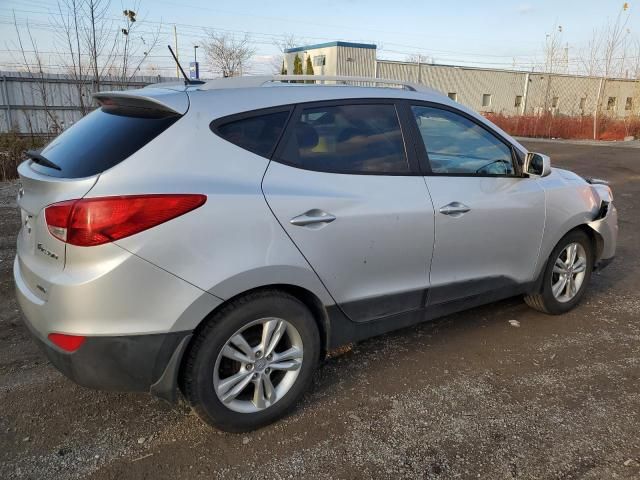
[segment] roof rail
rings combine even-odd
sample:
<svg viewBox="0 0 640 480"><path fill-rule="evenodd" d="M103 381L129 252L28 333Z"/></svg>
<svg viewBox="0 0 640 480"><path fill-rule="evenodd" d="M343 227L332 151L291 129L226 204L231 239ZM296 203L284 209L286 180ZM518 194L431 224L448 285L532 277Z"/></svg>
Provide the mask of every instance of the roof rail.
<svg viewBox="0 0 640 480"><path fill-rule="evenodd" d="M411 91L422 92L430 92L434 90L424 86L398 80L385 79L370 77L348 76L306 75L267 75L265 76L248 76L221 78L208 81L204 84L199 86L199 90L206 90L236 88L245 88L260 87L270 83L279 82L293 83L314 81L312 82L332 82L338 85L345 85L348 83L372 84L359 86L376 86L396 85Z"/></svg>

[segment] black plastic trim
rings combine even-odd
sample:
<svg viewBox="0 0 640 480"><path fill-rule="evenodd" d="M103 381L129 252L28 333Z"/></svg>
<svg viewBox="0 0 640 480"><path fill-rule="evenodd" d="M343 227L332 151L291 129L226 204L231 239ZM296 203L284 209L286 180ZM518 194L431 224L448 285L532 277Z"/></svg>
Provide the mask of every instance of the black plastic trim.
<svg viewBox="0 0 640 480"><path fill-rule="evenodd" d="M612 257L598 260L595 264L594 267L594 271L598 272L602 270L612 263L615 258L615 256Z"/></svg>
<svg viewBox="0 0 640 480"><path fill-rule="evenodd" d="M149 393L170 403L175 403L177 399L178 379L182 359L187 347L193 336L191 333L183 338L175 349L164 371L158 380L150 386Z"/></svg>
<svg viewBox="0 0 640 480"><path fill-rule="evenodd" d="M147 335L115 336L104 336L88 337L79 349L71 353L66 352L58 348L32 331L34 337L53 365L72 381L86 387L104 390L149 392L152 386L167 373L167 367L181 342L193 332L187 331Z"/></svg>
<svg viewBox="0 0 640 480"><path fill-rule="evenodd" d="M430 306L471 297L484 294L492 291L517 287L517 282L505 276L497 275L496 276L457 282L445 285L440 285L430 289L428 304Z"/></svg>
<svg viewBox="0 0 640 480"><path fill-rule="evenodd" d="M391 315L365 322L352 322L337 305L330 306L326 308L330 323L329 350L351 343L360 341L395 330L442 317L454 313L514 296L532 292L532 283L521 284L511 283L510 285L492 289L453 300L429 305L424 308L408 311Z"/></svg>
<svg viewBox="0 0 640 480"><path fill-rule="evenodd" d="M342 309L347 316L355 322L365 322L397 314L419 309L424 307L427 296L425 289L420 289L411 291L384 295L371 298L341 304Z"/></svg>

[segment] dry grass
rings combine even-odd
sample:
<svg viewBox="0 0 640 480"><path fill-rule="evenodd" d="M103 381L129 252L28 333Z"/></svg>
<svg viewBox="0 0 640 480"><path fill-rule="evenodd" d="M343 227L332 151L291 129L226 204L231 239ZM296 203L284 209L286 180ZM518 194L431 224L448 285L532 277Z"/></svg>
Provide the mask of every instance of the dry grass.
<svg viewBox="0 0 640 480"><path fill-rule="evenodd" d="M511 135L527 137L575 139L593 139L593 118L589 116L583 116L575 117L546 115L542 116L508 116L500 114L486 114L487 118ZM598 140L622 140L627 136L640 137L640 117L635 116L628 119L618 120L604 117L599 121L598 130Z"/></svg>

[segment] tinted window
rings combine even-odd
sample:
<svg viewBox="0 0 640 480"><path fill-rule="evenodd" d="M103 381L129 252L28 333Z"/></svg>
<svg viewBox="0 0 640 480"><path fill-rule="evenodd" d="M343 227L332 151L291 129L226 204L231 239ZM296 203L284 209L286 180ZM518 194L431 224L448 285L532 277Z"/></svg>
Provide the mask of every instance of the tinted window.
<svg viewBox="0 0 640 480"><path fill-rule="evenodd" d="M285 111L274 113L254 116L222 124L217 127L217 133L226 140L240 147L265 157L269 157L277 142L285 125L289 112Z"/></svg>
<svg viewBox="0 0 640 480"><path fill-rule="evenodd" d="M78 178L90 176L100 173L118 164L145 145L169 127L180 117L176 116L158 118L109 113L100 108L86 116L57 137L42 150L41 154L61 169L57 170L34 163L30 167L41 173L51 176L69 178Z"/></svg>
<svg viewBox="0 0 640 480"><path fill-rule="evenodd" d="M451 111L413 105L412 109L421 135L426 147L432 171L436 173L489 174L514 174L511 148L480 126L468 119Z"/></svg>
<svg viewBox="0 0 640 480"><path fill-rule="evenodd" d="M312 108L305 108L292 124L292 131L281 156L281 161L306 169L342 173L405 173L409 170L396 109L393 105L344 105Z"/></svg>

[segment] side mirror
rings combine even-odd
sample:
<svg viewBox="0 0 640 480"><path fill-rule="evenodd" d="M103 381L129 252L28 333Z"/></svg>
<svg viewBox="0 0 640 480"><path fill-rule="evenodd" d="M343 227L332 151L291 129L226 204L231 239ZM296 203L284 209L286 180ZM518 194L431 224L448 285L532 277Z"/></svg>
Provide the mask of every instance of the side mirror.
<svg viewBox="0 0 640 480"><path fill-rule="evenodd" d="M524 173L537 176L544 177L551 173L551 166L550 157L546 155L538 153L530 152L526 155L523 169Z"/></svg>

